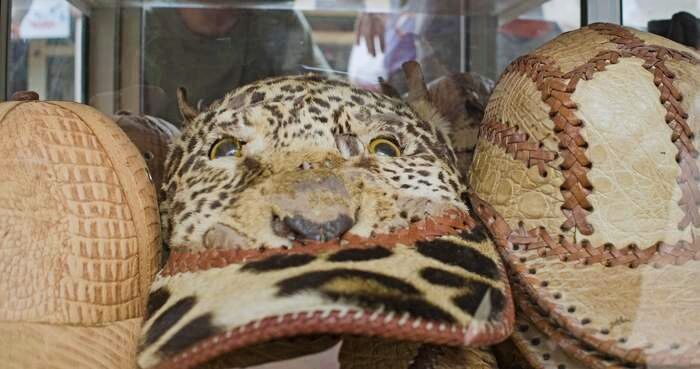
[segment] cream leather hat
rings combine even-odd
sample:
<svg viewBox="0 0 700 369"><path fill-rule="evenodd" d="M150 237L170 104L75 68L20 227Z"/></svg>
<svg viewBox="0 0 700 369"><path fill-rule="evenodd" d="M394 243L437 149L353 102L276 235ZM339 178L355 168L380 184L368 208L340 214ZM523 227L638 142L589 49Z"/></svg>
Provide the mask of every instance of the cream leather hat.
<svg viewBox="0 0 700 369"><path fill-rule="evenodd" d="M160 232L154 188L148 177L145 163L138 151L113 121L92 108L75 103L34 101L38 95L26 93L15 97L24 100L0 103L0 347L0 365L4 368L133 368L147 291L158 266L160 245Z"/></svg>
<svg viewBox="0 0 700 369"><path fill-rule="evenodd" d="M700 304L700 240L695 239L700 227L700 193L696 135L700 126L700 55L694 51L658 36L610 24L595 24L560 36L529 54L518 58L505 71L496 86L487 107L469 181L475 193L473 204L477 213L499 240L501 252L515 276L516 300L523 314L564 351L588 366L602 367L607 356L623 365L669 365L693 367L700 365L700 320L695 316ZM598 353L582 359L569 338ZM566 334L555 335L557 329Z"/></svg>

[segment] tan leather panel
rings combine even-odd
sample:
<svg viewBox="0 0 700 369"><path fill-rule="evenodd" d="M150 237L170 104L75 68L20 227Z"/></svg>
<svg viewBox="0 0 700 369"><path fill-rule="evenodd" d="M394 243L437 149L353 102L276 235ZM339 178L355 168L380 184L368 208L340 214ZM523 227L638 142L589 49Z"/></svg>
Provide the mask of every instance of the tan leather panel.
<svg viewBox="0 0 700 369"><path fill-rule="evenodd" d="M534 361L544 363L550 360L568 363L577 367L582 367L600 369L619 369L623 368L636 369L642 366L630 363L626 363L599 351L573 336L548 316L543 315L543 311L534 304L523 290L521 286L516 284L513 289L520 303L519 310L520 321L516 331L525 336L531 329L538 338L527 343L528 348L533 349L541 343L546 343L545 347L549 348L552 352L550 358L544 355L537 357L531 357Z"/></svg>
<svg viewBox="0 0 700 369"><path fill-rule="evenodd" d="M670 351L678 355L699 350L700 320L689 318L695 315L700 302L700 261L692 261L680 266L667 265L657 268L651 265L643 265L636 268L610 268L597 264L582 268L560 262L556 259L527 261L523 267L534 272L530 285L537 293L541 305L548 306L556 312L556 317L569 328L585 334L588 340L603 342L616 342L624 351L643 350L649 362L655 362L654 356ZM700 366L700 358L690 356L691 364ZM612 293L611 286L618 286ZM547 287L541 287L544 281Z"/></svg>
<svg viewBox="0 0 700 369"><path fill-rule="evenodd" d="M700 323L693 312L700 304L698 244L694 238L700 225L698 178L695 137L698 131L698 93L700 85L699 59L684 47L657 37L609 24L593 24L586 28L560 37L544 48L558 51L567 48L565 38L597 32L609 39L608 52L599 52L600 45L590 37L581 37L579 43L594 56L575 68L575 73L563 74L567 60L579 57L574 55L547 57L538 52L516 60L508 70L530 74L552 107L553 133L560 139L565 181L561 187L565 200L561 210L570 214L562 228L576 226L577 234L563 234L550 226L550 218L525 213L514 218L512 208L521 201L496 196L518 186L508 184L506 191L493 178L509 177L517 159L492 161L493 168L471 181L472 188L502 214L503 219L485 203L476 200L476 210L494 234L513 273L552 324L562 329L563 334L621 361L649 366L700 367ZM503 100L522 101L519 91L502 79L496 89L510 92L502 96ZM489 145L494 140L481 136L479 145ZM524 114L531 114L532 106L520 108ZM523 297L515 300L524 311ZM530 126L541 127L541 122L532 120ZM519 176L520 182L529 183L529 177ZM605 365L598 360L588 364Z"/></svg>
<svg viewBox="0 0 700 369"><path fill-rule="evenodd" d="M606 72L596 74L594 79L580 81L572 99L579 105L577 116L585 122L582 133L589 145L587 153L593 164L588 174L594 189L588 197L594 210L587 218L596 231L586 238L595 246L610 242L617 248L624 248L633 243L642 248L650 247L660 240L674 245L678 240L690 240L691 226L680 232L677 226L683 217L683 211L677 204L681 197L681 189L672 178L678 178L681 170L675 159L678 150L671 141L671 130L665 123L666 109L659 102L660 93L653 82L653 75L645 70L640 59L624 58L617 63L606 67ZM618 100L612 103L599 97L610 93L618 90Z"/></svg>
<svg viewBox="0 0 700 369"><path fill-rule="evenodd" d="M582 363L570 357L524 316L521 314L517 316L516 324L516 328L511 337L512 341L520 351L529 364L536 369L587 369Z"/></svg>
<svg viewBox="0 0 700 369"><path fill-rule="evenodd" d="M515 160L502 149L482 139L477 145L476 152L469 179L469 184L474 191L498 210L512 228L517 228L519 222L523 221L527 229L542 225L554 233L560 232L560 226L565 219L560 209L563 199L559 186L564 182L561 172L552 168L547 168L547 177L541 176L536 167L527 168L524 163Z"/></svg>
<svg viewBox="0 0 700 369"><path fill-rule="evenodd" d="M501 78L492 93L484 115L484 122L491 120L505 123L528 134L535 140L543 143L545 148L554 151L558 151L558 143L552 132L554 125L548 115L549 107L542 101L541 92L537 90L535 83L528 76L517 73L505 73Z"/></svg>
<svg viewBox="0 0 700 369"><path fill-rule="evenodd" d="M562 34L553 40L536 49L533 53L554 59L560 67L562 72L566 73L585 63L602 51L614 50L615 48L609 41L610 37L601 34L593 30L584 27L576 32L569 32Z"/></svg>
<svg viewBox="0 0 700 369"><path fill-rule="evenodd" d="M6 369L125 369L136 368L135 359L138 333L141 322L140 317L115 323L105 326L83 327L66 325L58 326L47 324L31 324L11 322L0 322L0 366Z"/></svg>
<svg viewBox="0 0 700 369"><path fill-rule="evenodd" d="M0 229L6 230L0 237L0 320L7 320L81 324L90 324L139 317L142 312L145 294L155 272L159 247L159 231L154 191L146 176L145 163L123 132L99 112L79 104L32 102L18 105L0 121L0 171L13 174L0 179Z"/></svg>
<svg viewBox="0 0 700 369"><path fill-rule="evenodd" d="M24 102L16 101L10 101L6 102L0 103L0 122L2 121L7 114L17 106L23 103Z"/></svg>

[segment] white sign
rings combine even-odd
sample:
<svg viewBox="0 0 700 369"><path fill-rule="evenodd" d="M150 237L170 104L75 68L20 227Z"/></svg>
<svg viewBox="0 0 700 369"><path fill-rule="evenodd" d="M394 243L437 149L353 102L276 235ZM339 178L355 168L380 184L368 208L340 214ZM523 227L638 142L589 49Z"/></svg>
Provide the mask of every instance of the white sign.
<svg viewBox="0 0 700 369"><path fill-rule="evenodd" d="M67 1L63 0L34 0L31 5L27 13L21 22L19 32L20 38L33 39L68 38L70 35L70 7Z"/></svg>

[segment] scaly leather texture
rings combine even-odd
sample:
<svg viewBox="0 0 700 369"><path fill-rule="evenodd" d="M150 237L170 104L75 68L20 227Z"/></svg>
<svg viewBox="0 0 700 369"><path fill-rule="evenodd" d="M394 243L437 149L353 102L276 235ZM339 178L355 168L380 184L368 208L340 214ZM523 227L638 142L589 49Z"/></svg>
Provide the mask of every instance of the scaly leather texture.
<svg viewBox="0 0 700 369"><path fill-rule="evenodd" d="M595 24L567 34L512 62L496 85L486 112L469 182L476 195L473 200L476 212L499 241L500 250L517 281L552 323L596 350L629 364L700 366L700 322L693 317L700 304L700 287L694 282L700 275L700 242L695 237L700 226L700 178L697 163L696 136L699 126L697 97L700 90L700 54L663 38L611 24ZM562 337L549 337L559 345Z"/></svg>
<svg viewBox="0 0 700 369"><path fill-rule="evenodd" d="M135 361L136 335L144 310L146 294L158 267L160 244L158 213L154 188L148 177L145 163L127 137L109 118L87 106L64 102L23 101L0 104L0 250L0 328L9 356L3 363L12 367L101 368L133 367ZM109 347L111 351L101 351L96 347Z"/></svg>
<svg viewBox="0 0 700 369"><path fill-rule="evenodd" d="M137 368L135 359L141 318L135 318L102 325L81 326L67 325L56 325L40 323L28 324L24 322L0 322L0 343L3 347L0 351L0 361L4 369L71 369L75 368L96 369L126 369Z"/></svg>

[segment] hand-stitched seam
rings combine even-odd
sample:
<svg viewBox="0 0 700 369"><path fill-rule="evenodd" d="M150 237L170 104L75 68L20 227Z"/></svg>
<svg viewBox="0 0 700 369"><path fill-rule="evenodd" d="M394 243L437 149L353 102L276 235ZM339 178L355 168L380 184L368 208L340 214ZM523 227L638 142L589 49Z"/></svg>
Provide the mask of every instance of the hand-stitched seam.
<svg viewBox="0 0 700 369"><path fill-rule="evenodd" d="M597 349L593 352L586 349L586 343L582 341L571 332L558 324L554 320L545 318L548 313L541 311L540 307L530 300L526 292L521 290L523 287L514 288L514 296L517 296L519 304L517 313L523 313L535 327L547 337L559 346L566 354L570 355L579 360L590 365L602 359L606 354ZM631 362L624 363L617 358L613 358L607 365L615 367L621 367L627 364L634 364Z"/></svg>
<svg viewBox="0 0 700 369"><path fill-rule="evenodd" d="M447 325L408 316L382 312L382 310L370 311L352 309L312 310L267 317L230 329L195 344L183 351L157 364L156 368L160 369L189 368L236 348L248 345L248 341L267 340L286 336L298 331L299 327L308 328L313 327L346 325L365 329L369 335L395 336L402 339L415 340L420 330L431 335L433 342L440 344L459 345L468 344L478 346L491 344L510 335L514 316L514 307L511 301L504 313L504 320L494 325L479 325L480 332L475 335L472 323L477 323L474 319L465 326L454 324ZM274 329L260 329L264 325Z"/></svg>
<svg viewBox="0 0 700 369"><path fill-rule="evenodd" d="M537 166L540 176L546 176L546 165L557 158L558 154L553 151L545 149L541 143L531 139L527 133L522 132L517 128L494 120L490 120L482 124L480 131L480 136L484 139L503 149L515 159L524 162L528 168L533 166Z"/></svg>
<svg viewBox="0 0 700 369"><path fill-rule="evenodd" d="M473 218L466 213L461 211L451 210L439 217L429 218L415 223L410 226L388 234L377 235L367 238L362 238L352 235L345 236L340 241L336 240L322 243L296 244L290 248L230 249L215 249L196 252L172 251L165 266L160 272L161 276L170 276L180 273L201 271L213 268L221 268L234 263L248 262L279 254L305 253L310 254L341 248L350 248L373 247L379 244L386 247L393 247L399 244L411 244L419 240L429 240L441 236L454 234L465 229L473 229L476 224Z"/></svg>
<svg viewBox="0 0 700 369"><path fill-rule="evenodd" d="M560 165L564 181L560 187L564 202L561 207L562 212L566 219L560 228L565 231L575 228L585 235L593 234L593 228L586 218L593 209L591 203L586 199L592 190L592 186L587 176L591 163L585 152L588 145L581 133L582 121L575 116L576 105L571 99L577 80L589 77L595 71L599 70L598 66L605 67L601 59L597 59L588 68L580 67L568 73L564 74L552 59L535 55L526 55L518 58L508 66L504 74L516 72L528 76L536 84L536 88L541 92L541 98L550 108L549 115L554 124L554 132L559 141L559 154L563 160Z"/></svg>
<svg viewBox="0 0 700 369"><path fill-rule="evenodd" d="M472 202L475 212L493 234L499 248L505 248L523 252L535 250L538 256L546 259L557 258L565 262L573 262L582 266L586 265L599 264L612 267L622 265L633 267L645 264L651 264L658 266L671 264L676 265L682 265L689 261L700 259L700 241L694 237L690 242L682 240L675 244L670 244L659 242L644 249L635 244L630 244L623 248L617 248L611 243L595 246L585 241L574 243L568 240L562 235L551 236L544 227L537 227L527 230L522 223L514 231L492 207L471 192Z"/></svg>
<svg viewBox="0 0 700 369"><path fill-rule="evenodd" d="M665 65L665 61L671 59L698 65L700 61L687 52L679 51L657 45L648 45L629 31L621 27L608 24L595 24L590 27L603 34L614 37L609 41L616 44L624 56L633 56L644 60L643 67L654 76L654 83L661 92L660 101L667 111L665 119L672 131L671 140L679 150L676 159L681 169L677 182L681 189L682 196L678 203L685 215L678 224L679 229L685 229L691 224L695 227L700 227L700 208L698 204L700 200L700 191L698 180L700 173L696 160L698 153L692 142L693 133L686 120L688 116L687 112L681 107L680 102L683 97L681 93L674 85L675 74Z"/></svg>
<svg viewBox="0 0 700 369"><path fill-rule="evenodd" d="M672 140L679 150L679 164L681 168L681 174L678 181L682 191L682 197L679 203L685 214L679 225L680 229L692 224L700 223L700 210L695 200L700 198L700 191L696 178L700 177L700 172L694 159L697 153L691 141L692 133L686 121L687 114L681 107L679 102L682 97L673 84L673 74L662 62L670 58L695 64L699 61L690 54L653 45L644 45L642 41L621 27L604 24L595 24L590 27L612 37L611 41L619 45L620 51L602 51L584 64L563 75L563 79L569 79L565 87L552 78L548 80L541 78L538 86L546 86L546 82L553 81L548 84L563 103L569 103L575 109L575 104L569 100L570 94L574 92L578 81L591 79L595 72L604 70L606 65L617 63L620 57L639 57L645 60L645 68L655 75L655 83L661 91L661 101L669 112L665 119L673 131ZM700 257L700 240L680 241L674 245L661 242L642 250L635 243L619 249L608 243L595 247L585 242L574 244L561 235L554 239L544 228L535 228L528 230L520 227L507 233L507 240L517 247L523 247L527 250L538 250L538 254L543 257L558 257L563 261L575 261L584 265L598 263L608 266L625 265L632 267L647 263L680 265ZM572 169L567 173L563 170L565 181L561 188L564 195L565 187L572 188L577 196L565 198L565 206L571 208L570 212L580 212L575 204L591 184L586 182L582 188L577 186L577 180L582 179L586 181L585 172L575 178L571 178ZM512 70L524 71L536 81L543 73L533 71L546 69L546 67L519 67L509 67L506 73ZM552 63L549 59L536 56L526 56L536 61L520 60L519 64ZM577 205L591 205L586 201ZM567 222L571 222L571 217L567 215ZM567 157L562 153L565 163ZM555 76L558 73L548 72ZM548 91L545 87L543 95ZM562 91L569 95L562 95Z"/></svg>

